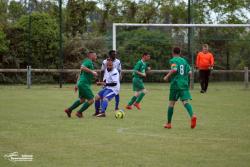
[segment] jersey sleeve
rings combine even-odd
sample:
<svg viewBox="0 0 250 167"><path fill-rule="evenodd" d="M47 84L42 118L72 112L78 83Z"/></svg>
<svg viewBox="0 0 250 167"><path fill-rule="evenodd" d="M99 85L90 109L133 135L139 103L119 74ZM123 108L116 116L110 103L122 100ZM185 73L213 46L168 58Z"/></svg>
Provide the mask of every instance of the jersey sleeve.
<svg viewBox="0 0 250 167"><path fill-rule="evenodd" d="M122 70L122 68L120 60L119 61L118 68L118 72L121 72Z"/></svg>
<svg viewBox="0 0 250 167"><path fill-rule="evenodd" d="M211 66L214 66L214 57L212 53L211 52L210 61Z"/></svg>
<svg viewBox="0 0 250 167"><path fill-rule="evenodd" d="M177 65L174 61L170 60L170 69L176 71L177 71Z"/></svg>
<svg viewBox="0 0 250 167"><path fill-rule="evenodd" d="M137 62L133 70L136 71L140 71L141 65L139 62Z"/></svg>
<svg viewBox="0 0 250 167"><path fill-rule="evenodd" d="M101 71L105 71L106 67L106 60L103 60L101 68Z"/></svg>
<svg viewBox="0 0 250 167"><path fill-rule="evenodd" d="M81 66L84 67L91 68L91 62L87 60L86 60L82 62Z"/></svg>

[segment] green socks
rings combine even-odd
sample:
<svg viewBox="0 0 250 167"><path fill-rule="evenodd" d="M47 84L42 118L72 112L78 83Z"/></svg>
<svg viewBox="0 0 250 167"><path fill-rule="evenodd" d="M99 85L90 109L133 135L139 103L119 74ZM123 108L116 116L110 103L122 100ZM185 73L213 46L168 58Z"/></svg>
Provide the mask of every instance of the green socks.
<svg viewBox="0 0 250 167"><path fill-rule="evenodd" d="M80 100L76 100L71 107L67 108L71 111L74 110L76 108L81 104Z"/></svg>
<svg viewBox="0 0 250 167"><path fill-rule="evenodd" d="M136 103L140 103L140 102L143 98L145 95L145 93L141 92L137 98L136 101Z"/></svg>
<svg viewBox="0 0 250 167"><path fill-rule="evenodd" d="M82 106L78 112L83 112L91 105L87 102L85 102Z"/></svg>
<svg viewBox="0 0 250 167"><path fill-rule="evenodd" d="M137 98L136 96L133 96L129 102L128 105L129 106L133 105L134 101L135 102Z"/></svg>
<svg viewBox="0 0 250 167"><path fill-rule="evenodd" d="M190 117L192 118L193 114L192 107L189 103L186 103L184 106L186 109Z"/></svg>
<svg viewBox="0 0 250 167"><path fill-rule="evenodd" d="M174 109L173 107L168 107L168 119L167 117L168 123L171 123Z"/></svg>

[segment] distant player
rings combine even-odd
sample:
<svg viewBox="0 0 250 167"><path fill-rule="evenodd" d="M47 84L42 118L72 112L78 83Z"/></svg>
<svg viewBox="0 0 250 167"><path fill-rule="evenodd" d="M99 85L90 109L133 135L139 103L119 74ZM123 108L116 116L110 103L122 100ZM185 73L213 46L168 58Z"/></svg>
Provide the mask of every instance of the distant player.
<svg viewBox="0 0 250 167"><path fill-rule="evenodd" d="M91 86L91 84L93 77L97 77L97 73L94 70L93 61L96 61L97 57L96 53L92 52L88 52L90 53L87 53L87 58L82 62L81 69L80 67L81 72L76 85L75 90L76 92L78 89L79 95L79 99L74 102L73 105L66 109L64 110L68 117L71 117L71 112L80 105L83 104L76 114L77 117L81 118L83 117L82 112L84 112L89 106L93 104L94 100L94 96L90 86Z"/></svg>
<svg viewBox="0 0 250 167"><path fill-rule="evenodd" d="M146 89L144 87L143 78L147 77L146 76L146 71L150 69L150 67L148 67L146 62L150 60L150 56L148 53L144 53L141 59L141 60L138 61L134 67L133 72L133 81L132 79L133 86L133 90L135 93L133 97L131 99L126 107L126 109L131 110L133 105L139 110L141 109L140 104L141 100L142 100L146 93Z"/></svg>
<svg viewBox="0 0 250 167"><path fill-rule="evenodd" d="M214 57L212 53L208 51L208 44L203 44L202 47L202 51L197 54L196 62L196 66L199 70L199 75L201 90L200 92L202 93L206 93L207 91L209 81L209 77L212 69L213 69L214 63Z"/></svg>
<svg viewBox="0 0 250 167"><path fill-rule="evenodd" d="M169 102L167 117L167 122L164 127L169 129L171 128L171 124L174 108L174 106L176 102L180 98L189 115L191 119L191 128L195 128L196 126L196 117L193 113L192 108L188 101L189 99L190 101L191 97L189 90L189 78L191 74L190 67L186 60L185 59L180 57L180 48L177 47L173 49L173 57L170 61L171 70L170 71L164 78L165 82L171 79L170 87Z"/></svg>
<svg viewBox="0 0 250 167"><path fill-rule="evenodd" d="M110 50L109 53L109 57L107 59L103 60L101 70L101 76L104 76L105 72L107 68L107 63L108 59L112 61L113 63L113 68L117 69L117 71L118 71L120 75L120 79L121 79L121 75L122 69L120 60L116 58L117 54L115 50ZM118 110L119 109L119 105L120 97L118 93L115 97L115 110Z"/></svg>
<svg viewBox="0 0 250 167"><path fill-rule="evenodd" d="M117 69L113 67L113 62L111 61L107 61L106 66L107 64L107 67L104 74L103 82L97 82L97 85L101 85L104 86L102 90L96 95L95 100L95 108L96 116L99 117L106 117L105 112L108 106L108 102L112 100L115 96L119 94L120 88L120 77L119 73ZM101 111L100 109L101 107Z"/></svg>

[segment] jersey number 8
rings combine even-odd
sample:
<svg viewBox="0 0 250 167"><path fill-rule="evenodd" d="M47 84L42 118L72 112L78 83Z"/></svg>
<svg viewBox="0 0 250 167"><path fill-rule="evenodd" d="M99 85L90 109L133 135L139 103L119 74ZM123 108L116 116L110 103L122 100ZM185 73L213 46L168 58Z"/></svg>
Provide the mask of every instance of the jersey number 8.
<svg viewBox="0 0 250 167"><path fill-rule="evenodd" d="M180 74L183 75L184 75L184 65L180 65Z"/></svg>

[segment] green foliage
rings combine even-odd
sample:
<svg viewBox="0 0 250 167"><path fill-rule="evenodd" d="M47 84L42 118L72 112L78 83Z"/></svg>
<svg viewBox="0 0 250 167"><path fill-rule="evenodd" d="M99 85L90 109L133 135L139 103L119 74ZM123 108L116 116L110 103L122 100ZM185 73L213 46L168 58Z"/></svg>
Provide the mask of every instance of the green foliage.
<svg viewBox="0 0 250 167"><path fill-rule="evenodd" d="M16 26L21 29L25 30L25 35L27 40L29 36L29 33L31 33L31 42L32 54L31 56L32 66L38 68L44 68L55 67L56 64L57 66L58 48L58 36L59 32L58 30L58 26L55 19L51 18L48 14L44 13L33 12L31 16L31 28L32 26L31 32L28 31L29 23L29 18L30 17L26 16L21 17ZM26 43L26 46L28 46L28 43Z"/></svg>
<svg viewBox="0 0 250 167"><path fill-rule="evenodd" d="M6 35L0 27L0 55L1 55L5 54L8 50L8 41L6 39Z"/></svg>
<svg viewBox="0 0 250 167"><path fill-rule="evenodd" d="M151 58L150 65L155 69L160 69L164 68L168 65L168 61L171 55L170 50L171 52L171 48L170 39L168 36L162 35L162 32L158 30L138 29L137 30L125 31L122 32L118 34L117 38L117 42L118 50L120 56L123 63L124 68L132 68L136 61L141 58L141 57L144 52L148 52L151 56Z"/></svg>
<svg viewBox="0 0 250 167"><path fill-rule="evenodd" d="M21 2L11 1L8 8L9 14L9 20L14 23L15 22L24 14L27 12L25 12L25 8L24 6Z"/></svg>

